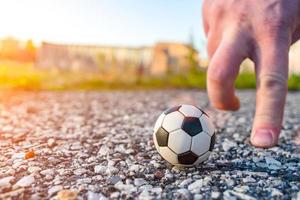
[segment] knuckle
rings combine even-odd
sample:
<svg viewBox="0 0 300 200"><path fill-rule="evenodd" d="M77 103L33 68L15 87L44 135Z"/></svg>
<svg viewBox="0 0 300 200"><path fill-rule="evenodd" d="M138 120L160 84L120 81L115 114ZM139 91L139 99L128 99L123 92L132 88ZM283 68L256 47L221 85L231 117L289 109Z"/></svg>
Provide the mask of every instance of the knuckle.
<svg viewBox="0 0 300 200"><path fill-rule="evenodd" d="M284 35L281 33L284 33L289 30L289 28L291 21L289 16L285 12L286 9L283 8L283 4L279 1L275 2L277 3L271 4L267 7L265 12L263 16L262 15L263 32L269 36L270 37L276 37Z"/></svg>
<svg viewBox="0 0 300 200"><path fill-rule="evenodd" d="M271 74L266 74L259 77L259 83L258 87L262 89L265 89L272 92L282 92L287 91L287 78L286 78L282 75L278 73L269 73Z"/></svg>
<svg viewBox="0 0 300 200"><path fill-rule="evenodd" d="M266 32L269 36L274 37L282 36L285 32L287 29L288 31L288 23L283 19L275 19L270 22L266 23L267 24L266 28L267 30Z"/></svg>
<svg viewBox="0 0 300 200"><path fill-rule="evenodd" d="M208 78L209 81L214 83L215 84L224 86L222 87L231 86L234 79L232 75L227 72L230 70L222 69L222 67L213 67L215 68L210 67L208 70L207 74Z"/></svg>
<svg viewBox="0 0 300 200"><path fill-rule="evenodd" d="M255 120L261 123L271 123L274 125L281 124L286 96L287 92L287 82L285 77L281 75L276 73L277 74L266 74L260 77L258 88L257 99L257 103L256 107L257 109L255 115Z"/></svg>
<svg viewBox="0 0 300 200"><path fill-rule="evenodd" d="M285 19L281 18L283 17L278 17L270 21L268 20L263 24L267 24L266 25L263 31L264 31L264 33L263 35L267 38L273 40L278 40L283 41L288 40L288 37L289 35L287 31L289 30L289 26Z"/></svg>

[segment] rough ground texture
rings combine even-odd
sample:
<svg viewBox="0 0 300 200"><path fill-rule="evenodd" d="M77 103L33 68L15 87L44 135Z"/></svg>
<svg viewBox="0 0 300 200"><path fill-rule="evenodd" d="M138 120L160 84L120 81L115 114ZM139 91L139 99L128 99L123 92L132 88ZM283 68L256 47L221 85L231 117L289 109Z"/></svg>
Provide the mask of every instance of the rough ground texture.
<svg viewBox="0 0 300 200"><path fill-rule="evenodd" d="M267 150L253 148L249 143L249 135L254 109L255 91L247 91L239 92L242 102L242 107L240 111L234 113L217 111L210 108L205 93L198 91L174 90L164 91L114 92L81 92L1 93L0 106L0 199L58 199L63 197L61 190L67 190L68 194L79 199L125 199L129 198L150 199L221 199L300 199L300 138L299 134L300 114L300 93L290 93L287 100L285 116L280 143L277 147ZM208 112L217 128L217 139L214 151L207 162L197 168L181 169L168 165L158 154L154 147L152 139L152 128L156 119L163 110L170 106L182 103L197 104Z"/></svg>

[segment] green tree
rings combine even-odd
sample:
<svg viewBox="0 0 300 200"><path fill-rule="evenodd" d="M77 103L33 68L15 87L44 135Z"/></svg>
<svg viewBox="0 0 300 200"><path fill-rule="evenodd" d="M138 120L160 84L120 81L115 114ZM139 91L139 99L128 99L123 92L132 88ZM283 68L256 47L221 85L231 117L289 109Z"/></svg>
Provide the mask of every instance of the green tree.
<svg viewBox="0 0 300 200"><path fill-rule="evenodd" d="M105 69L105 64L106 58L104 54L103 53L99 53L97 57L99 67L100 71L104 71Z"/></svg>
<svg viewBox="0 0 300 200"><path fill-rule="evenodd" d="M197 50L195 49L194 40L193 34L190 34L190 41L188 46L189 46L188 60L189 68L191 73L196 73L198 72L198 68L199 68L198 62L196 58L197 54Z"/></svg>
<svg viewBox="0 0 300 200"><path fill-rule="evenodd" d="M24 59L27 61L34 61L36 57L36 47L31 39L29 39L28 41L27 39L24 50L25 52L24 51L25 56L24 54Z"/></svg>

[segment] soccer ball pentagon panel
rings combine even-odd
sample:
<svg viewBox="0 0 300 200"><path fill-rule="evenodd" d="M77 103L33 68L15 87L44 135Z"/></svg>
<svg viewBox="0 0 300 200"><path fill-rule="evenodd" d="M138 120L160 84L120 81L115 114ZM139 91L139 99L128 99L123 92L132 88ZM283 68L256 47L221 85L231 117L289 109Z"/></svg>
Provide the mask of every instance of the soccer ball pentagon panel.
<svg viewBox="0 0 300 200"><path fill-rule="evenodd" d="M160 155L167 161L173 165L184 166L194 166L203 162L208 159L210 153L213 149L215 142L215 138L214 127L207 114L196 106L190 105L180 105L168 109L159 116L155 124L153 136L155 146Z"/></svg>

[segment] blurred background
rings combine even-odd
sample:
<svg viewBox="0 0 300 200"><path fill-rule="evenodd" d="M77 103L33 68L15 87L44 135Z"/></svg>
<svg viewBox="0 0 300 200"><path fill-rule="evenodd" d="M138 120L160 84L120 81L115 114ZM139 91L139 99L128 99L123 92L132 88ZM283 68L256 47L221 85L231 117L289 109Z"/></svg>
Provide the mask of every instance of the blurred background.
<svg viewBox="0 0 300 200"><path fill-rule="evenodd" d="M0 2L0 89L53 90L80 89L129 89L162 88L205 88L206 70L209 62L206 51L206 40L203 32L201 14L201 8L202 0L188 0L182 1L162 0L63 0L29 0L23 1L12 0ZM289 88L295 90L300 89L300 43L293 45L290 55L290 71ZM240 75L236 83L237 88L255 88L255 77L253 71L253 64L249 61L245 61L242 65Z"/></svg>

